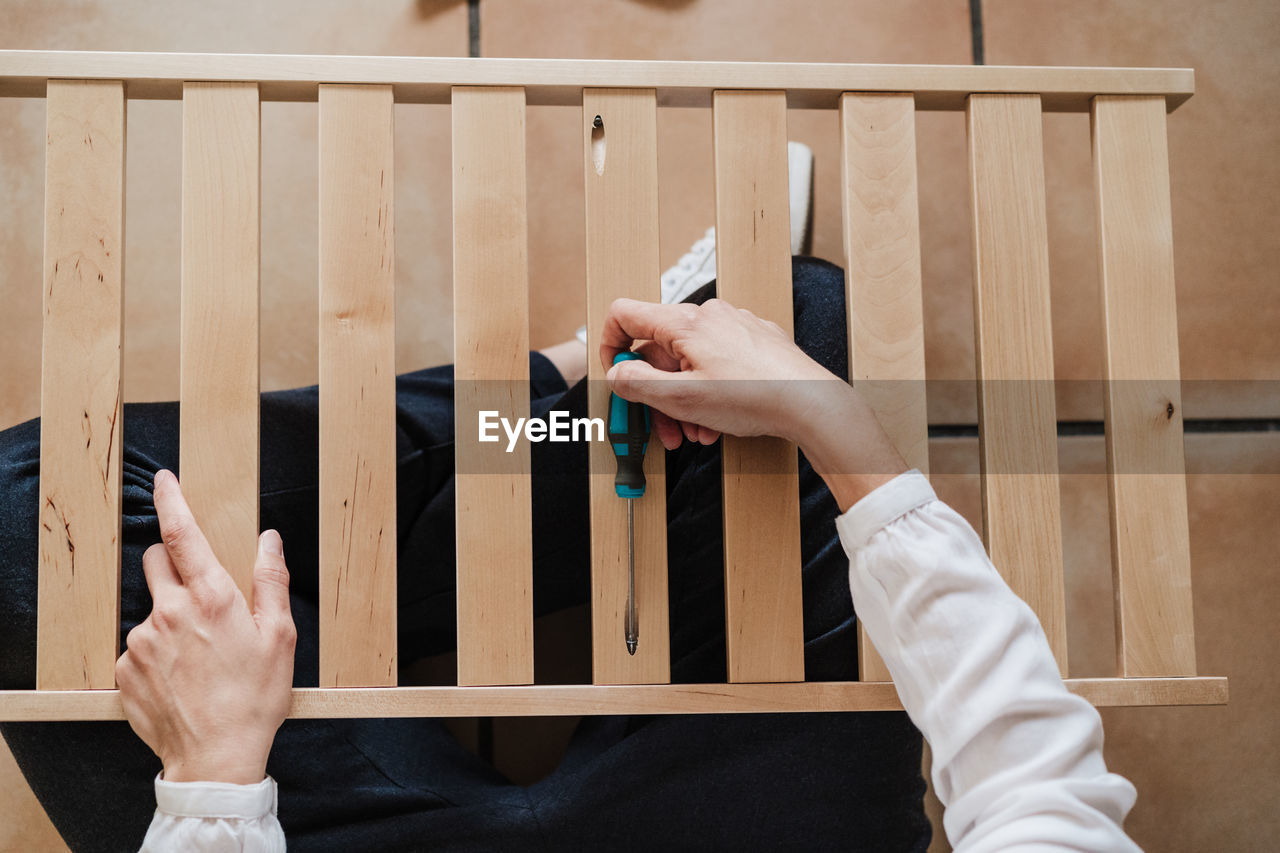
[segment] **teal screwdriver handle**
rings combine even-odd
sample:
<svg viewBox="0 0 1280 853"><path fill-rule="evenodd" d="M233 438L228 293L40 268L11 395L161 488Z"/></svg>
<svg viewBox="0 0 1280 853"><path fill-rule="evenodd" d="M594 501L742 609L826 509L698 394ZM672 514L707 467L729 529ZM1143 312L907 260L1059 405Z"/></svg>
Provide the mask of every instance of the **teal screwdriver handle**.
<svg viewBox="0 0 1280 853"><path fill-rule="evenodd" d="M615 492L621 498L637 498L644 495L646 483L643 464L651 429L650 414L647 406L626 400L612 393L610 399L608 426L608 437L617 460L617 472L615 480ZM623 352L615 356L613 363L639 359L639 355L632 352Z"/></svg>

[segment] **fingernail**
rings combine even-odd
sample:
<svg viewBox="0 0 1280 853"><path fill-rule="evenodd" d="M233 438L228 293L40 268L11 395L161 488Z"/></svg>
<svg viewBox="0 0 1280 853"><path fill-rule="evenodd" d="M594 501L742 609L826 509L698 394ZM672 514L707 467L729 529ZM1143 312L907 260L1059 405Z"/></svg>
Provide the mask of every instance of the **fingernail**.
<svg viewBox="0 0 1280 853"><path fill-rule="evenodd" d="M262 533L260 539L261 545L266 552L274 554L278 556L283 556L283 545L282 540L278 532L272 528Z"/></svg>
<svg viewBox="0 0 1280 853"><path fill-rule="evenodd" d="M171 479L176 479L172 473L172 472L167 469L161 469L156 474L154 478L154 485L159 486L162 482L166 482Z"/></svg>
<svg viewBox="0 0 1280 853"><path fill-rule="evenodd" d="M607 371L605 375L606 379L610 382L614 382L619 365L613 364Z"/></svg>

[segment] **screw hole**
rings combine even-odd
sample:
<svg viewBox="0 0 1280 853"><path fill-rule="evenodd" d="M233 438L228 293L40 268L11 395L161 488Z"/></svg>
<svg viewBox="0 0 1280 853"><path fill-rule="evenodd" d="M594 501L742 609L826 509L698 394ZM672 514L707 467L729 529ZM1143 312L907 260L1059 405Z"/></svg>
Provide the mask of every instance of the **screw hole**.
<svg viewBox="0 0 1280 853"><path fill-rule="evenodd" d="M604 171L606 151L604 124L601 115L596 115L592 123L591 142L592 162L597 175L602 176Z"/></svg>

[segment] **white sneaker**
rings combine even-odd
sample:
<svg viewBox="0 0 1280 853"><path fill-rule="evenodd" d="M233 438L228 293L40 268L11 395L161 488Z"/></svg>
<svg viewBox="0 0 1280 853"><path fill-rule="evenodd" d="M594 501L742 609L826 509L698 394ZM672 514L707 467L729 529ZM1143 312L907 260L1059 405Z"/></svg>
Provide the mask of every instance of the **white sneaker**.
<svg viewBox="0 0 1280 853"><path fill-rule="evenodd" d="M790 226L790 248L793 255L804 253L808 246L812 221L813 173L814 158L811 149L802 142L788 141L788 171ZM716 277L715 230L712 226L705 233L676 264L660 276L662 304L672 304L680 302ZM577 329L577 338L586 344L586 326Z"/></svg>
<svg viewBox="0 0 1280 853"><path fill-rule="evenodd" d="M788 141L788 152L789 201L792 255L808 254L811 249L811 237L813 202L813 176L814 157L810 148L805 144L793 141Z"/></svg>
<svg viewBox="0 0 1280 853"><path fill-rule="evenodd" d="M712 226L705 233L674 266L665 271L660 277L662 304L672 304L680 302L700 287L715 279L716 275L716 251L715 230Z"/></svg>

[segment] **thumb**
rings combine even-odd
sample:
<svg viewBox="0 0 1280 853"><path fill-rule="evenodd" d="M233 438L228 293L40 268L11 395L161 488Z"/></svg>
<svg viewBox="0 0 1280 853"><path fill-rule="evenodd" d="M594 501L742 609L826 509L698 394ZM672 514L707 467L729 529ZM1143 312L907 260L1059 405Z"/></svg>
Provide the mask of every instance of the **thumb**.
<svg viewBox="0 0 1280 853"><path fill-rule="evenodd" d="M279 533L272 529L262 533L259 539L253 575L253 609L255 617L268 617L272 619L290 615L289 590L289 574L283 554L283 545Z"/></svg>
<svg viewBox="0 0 1280 853"><path fill-rule="evenodd" d="M656 409L673 418L680 420L688 419L698 380L691 377L690 372L676 372L660 370L642 359L622 361L612 366L606 375L613 391L628 401L642 403Z"/></svg>

